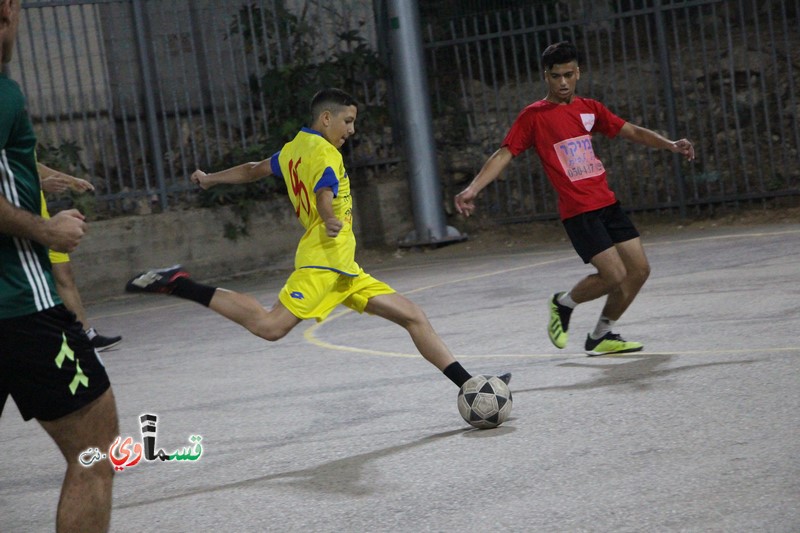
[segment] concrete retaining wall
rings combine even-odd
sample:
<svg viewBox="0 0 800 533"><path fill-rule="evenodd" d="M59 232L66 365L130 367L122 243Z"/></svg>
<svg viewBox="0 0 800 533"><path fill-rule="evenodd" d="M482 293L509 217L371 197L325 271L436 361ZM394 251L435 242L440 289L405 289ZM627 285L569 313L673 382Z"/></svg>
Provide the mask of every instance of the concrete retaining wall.
<svg viewBox="0 0 800 533"><path fill-rule="evenodd" d="M84 303L90 303L123 295L125 282L140 271L182 263L198 281L222 278L254 270L289 269L293 267L295 249L303 231L286 198L256 205L250 214L249 235L232 240L224 236L225 223L241 224L239 218L228 208L197 209L111 219L91 222L89 232L71 258L76 281ZM354 188L355 219L354 224L359 247L383 246L395 243L413 228L407 181L390 179Z"/></svg>
<svg viewBox="0 0 800 533"><path fill-rule="evenodd" d="M90 223L90 231L71 258L78 288L85 303L123 295L125 282L133 275L147 269L183 263L196 278L202 280L224 277L256 269L291 268L293 264L295 247L303 232L292 211L287 209L284 201L280 210L268 205L259 205L251 215L249 235L232 240L224 236L225 222L240 223L228 208L198 209L140 216L124 217Z"/></svg>

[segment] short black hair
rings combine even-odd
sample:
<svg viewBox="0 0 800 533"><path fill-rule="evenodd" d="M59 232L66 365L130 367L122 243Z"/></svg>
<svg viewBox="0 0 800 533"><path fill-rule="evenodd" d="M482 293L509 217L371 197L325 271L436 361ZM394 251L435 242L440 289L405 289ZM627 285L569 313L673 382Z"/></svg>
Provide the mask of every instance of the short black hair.
<svg viewBox="0 0 800 533"><path fill-rule="evenodd" d="M549 45L542 54L542 63L546 71L552 69L554 65L567 63L574 61L578 62L578 52L576 46L569 41L563 41Z"/></svg>
<svg viewBox="0 0 800 533"><path fill-rule="evenodd" d="M341 107L358 106L357 100L350 94L338 88L327 88L317 92L312 99L310 104L311 118L312 124L325 110L336 111Z"/></svg>

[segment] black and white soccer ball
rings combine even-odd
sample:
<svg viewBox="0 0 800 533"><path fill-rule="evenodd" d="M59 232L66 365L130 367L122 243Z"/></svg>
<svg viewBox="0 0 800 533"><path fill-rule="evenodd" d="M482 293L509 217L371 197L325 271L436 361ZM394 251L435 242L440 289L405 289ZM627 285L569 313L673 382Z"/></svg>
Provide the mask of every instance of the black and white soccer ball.
<svg viewBox="0 0 800 533"><path fill-rule="evenodd" d="M495 428L504 422L510 414L513 401L511 392L506 383L496 376L482 375L476 375L463 384L458 394L457 404L459 412L464 420L476 428L483 429Z"/></svg>

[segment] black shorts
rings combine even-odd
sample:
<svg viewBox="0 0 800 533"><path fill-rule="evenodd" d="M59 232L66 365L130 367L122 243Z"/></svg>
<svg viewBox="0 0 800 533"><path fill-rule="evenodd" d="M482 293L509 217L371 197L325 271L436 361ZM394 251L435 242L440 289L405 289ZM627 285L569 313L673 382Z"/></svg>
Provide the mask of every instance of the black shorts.
<svg viewBox="0 0 800 533"><path fill-rule="evenodd" d="M563 224L575 250L585 263L590 263L593 257L611 247L616 243L624 242L639 237L640 235L633 223L620 206L619 201L610 206L585 213L563 220Z"/></svg>
<svg viewBox="0 0 800 533"><path fill-rule="evenodd" d="M111 385L101 360L74 314L61 304L44 311L29 315L0 320L0 414L10 393L24 419L54 420L73 412L90 403L103 394Z"/></svg>

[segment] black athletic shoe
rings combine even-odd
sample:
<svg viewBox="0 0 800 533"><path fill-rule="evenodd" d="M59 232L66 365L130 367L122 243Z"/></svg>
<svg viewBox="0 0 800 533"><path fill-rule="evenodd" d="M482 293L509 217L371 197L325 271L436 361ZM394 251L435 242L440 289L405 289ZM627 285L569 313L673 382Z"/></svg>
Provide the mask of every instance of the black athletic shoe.
<svg viewBox="0 0 800 533"><path fill-rule="evenodd" d="M125 288L126 292L137 293L154 293L169 294L174 290L176 281L181 278L190 278L189 273L183 269L182 265L175 265L168 268L153 270L141 273L128 281Z"/></svg>
<svg viewBox="0 0 800 533"><path fill-rule="evenodd" d="M503 374L498 376L497 377L507 385L508 385L511 379L512 375L509 371L508 373Z"/></svg>
<svg viewBox="0 0 800 533"><path fill-rule="evenodd" d="M99 334L95 334L94 336L90 338L90 341L94 347L98 351L103 351L114 347L120 343L122 339L122 336L107 337Z"/></svg>

